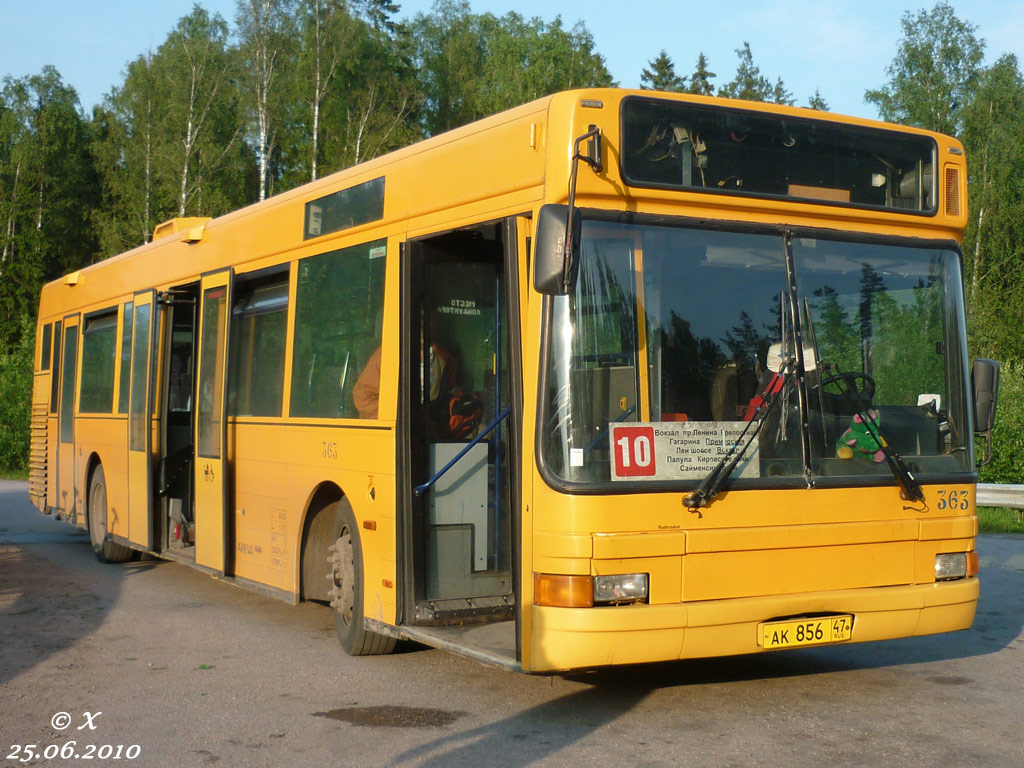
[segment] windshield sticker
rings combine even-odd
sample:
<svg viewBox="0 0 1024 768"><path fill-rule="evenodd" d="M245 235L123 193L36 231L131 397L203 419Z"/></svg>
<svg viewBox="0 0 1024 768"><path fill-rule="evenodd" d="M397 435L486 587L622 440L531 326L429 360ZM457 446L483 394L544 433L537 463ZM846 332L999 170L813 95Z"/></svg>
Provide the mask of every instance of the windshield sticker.
<svg viewBox="0 0 1024 768"><path fill-rule="evenodd" d="M735 444L737 452L742 446L736 444L748 422L740 421L730 422L659 422L611 425L612 479L617 481L699 479L710 473ZM758 441L754 440L731 474L733 478L759 478Z"/></svg>

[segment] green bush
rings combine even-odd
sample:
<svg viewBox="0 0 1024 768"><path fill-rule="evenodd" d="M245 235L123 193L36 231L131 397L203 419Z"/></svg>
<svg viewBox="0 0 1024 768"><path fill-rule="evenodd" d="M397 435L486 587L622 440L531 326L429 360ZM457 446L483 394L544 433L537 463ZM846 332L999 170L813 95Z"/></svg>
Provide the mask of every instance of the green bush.
<svg viewBox="0 0 1024 768"><path fill-rule="evenodd" d="M35 323L27 317L22 320L20 340L10 349L0 349L0 472L24 473L27 469L29 456L31 407L35 337Z"/></svg>
<svg viewBox="0 0 1024 768"><path fill-rule="evenodd" d="M1017 484L1024 483L1024 364L1020 361L1004 362L1001 369L999 398L993 435L992 462L981 469L981 482ZM984 444L978 441L979 459L983 457Z"/></svg>

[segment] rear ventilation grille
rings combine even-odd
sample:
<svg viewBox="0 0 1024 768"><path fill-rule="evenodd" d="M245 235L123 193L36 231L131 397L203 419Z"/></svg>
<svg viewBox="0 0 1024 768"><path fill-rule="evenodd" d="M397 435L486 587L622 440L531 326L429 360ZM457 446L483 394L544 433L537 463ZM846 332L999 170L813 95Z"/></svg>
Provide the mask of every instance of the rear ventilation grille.
<svg viewBox="0 0 1024 768"><path fill-rule="evenodd" d="M960 169L955 166L945 166L945 182L944 186L945 200L945 210L947 215L953 217L959 217L961 214L960 191Z"/></svg>

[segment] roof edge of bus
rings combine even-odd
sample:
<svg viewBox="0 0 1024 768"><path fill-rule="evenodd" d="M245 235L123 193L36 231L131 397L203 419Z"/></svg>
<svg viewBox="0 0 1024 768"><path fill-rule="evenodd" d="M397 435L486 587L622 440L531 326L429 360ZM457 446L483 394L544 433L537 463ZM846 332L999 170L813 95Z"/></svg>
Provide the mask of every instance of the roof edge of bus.
<svg viewBox="0 0 1024 768"><path fill-rule="evenodd" d="M357 184L371 179L391 164L469 136L518 116L547 111L553 103L606 98L618 100L633 96L681 101L758 112L790 115L801 118L834 120L843 124L926 135L941 140L941 144L958 148L962 154L962 144L954 137L920 128L831 112L823 112L809 108L694 94L611 87L573 89L554 93L422 140L351 167L339 170L276 195L215 217L177 217L157 226L150 241L77 270L86 274L95 267L135 255L183 239L189 240L193 233L199 237L217 227L338 185L340 181ZM67 276L63 275L43 286L63 284Z"/></svg>
<svg viewBox="0 0 1024 768"><path fill-rule="evenodd" d="M774 103L695 94L641 89L613 88L591 88L559 92L552 97L579 94L585 94L590 97L597 97L603 92L616 97L637 96L703 104L714 106L747 111L789 115L806 119L831 120L844 124L945 138L954 146L961 146L961 142L954 136L920 127L842 113Z"/></svg>
<svg viewBox="0 0 1024 768"><path fill-rule="evenodd" d="M194 221L193 227L202 226L205 233L217 227L315 193L319 190L334 187L341 181L356 183L371 178L389 165L482 131L516 116L546 111L553 100L590 92L595 89L579 89L549 95L422 140L353 166L336 171L273 196L214 217L176 217L155 227L151 241L102 259L76 271L85 274L99 266L140 254L182 239L192 228L185 226L177 226L177 222ZM63 284L66 276L63 275L44 284L43 288ZM169 225L171 232L165 232L160 229Z"/></svg>

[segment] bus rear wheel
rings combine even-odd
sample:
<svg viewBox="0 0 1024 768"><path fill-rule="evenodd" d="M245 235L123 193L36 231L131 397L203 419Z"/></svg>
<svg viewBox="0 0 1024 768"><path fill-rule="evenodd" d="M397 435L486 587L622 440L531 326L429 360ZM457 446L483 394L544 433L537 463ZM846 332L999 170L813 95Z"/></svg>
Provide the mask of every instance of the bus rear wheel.
<svg viewBox="0 0 1024 768"><path fill-rule="evenodd" d="M363 564L359 536L353 512L347 499L343 498L339 501L334 526L334 543L330 546L328 559L330 588L328 593L334 613L335 627L341 646L348 654L354 656L388 654L395 648L395 639L366 629L364 625L363 602Z"/></svg>
<svg viewBox="0 0 1024 768"><path fill-rule="evenodd" d="M124 562L132 558L133 552L130 548L110 540L107 530L107 518L108 510L104 471L102 465L97 465L92 475L90 482L87 511L89 533L93 551L100 562L107 563L115 563Z"/></svg>

